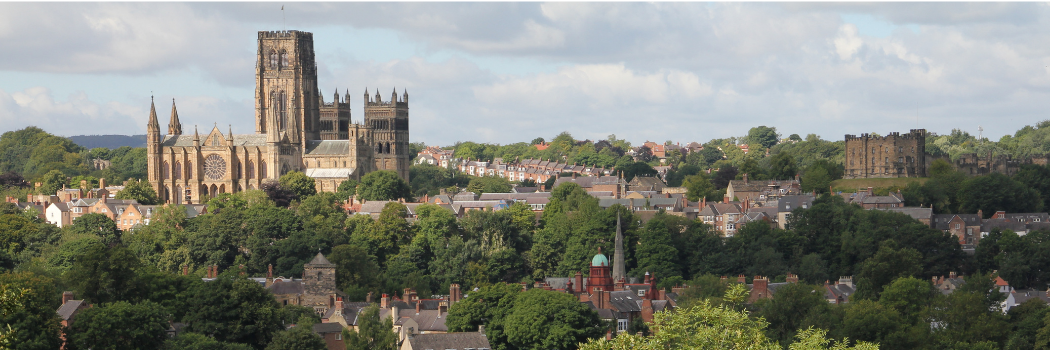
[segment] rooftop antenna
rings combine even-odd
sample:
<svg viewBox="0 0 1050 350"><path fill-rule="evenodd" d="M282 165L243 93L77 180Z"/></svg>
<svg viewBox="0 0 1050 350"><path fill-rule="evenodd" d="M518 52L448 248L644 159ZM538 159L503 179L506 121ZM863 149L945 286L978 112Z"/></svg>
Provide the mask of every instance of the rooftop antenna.
<svg viewBox="0 0 1050 350"><path fill-rule="evenodd" d="M282 29L283 31L287 31L286 28L286 18L284 10L284 5L281 6L282 16L282 22L283 24Z"/></svg>

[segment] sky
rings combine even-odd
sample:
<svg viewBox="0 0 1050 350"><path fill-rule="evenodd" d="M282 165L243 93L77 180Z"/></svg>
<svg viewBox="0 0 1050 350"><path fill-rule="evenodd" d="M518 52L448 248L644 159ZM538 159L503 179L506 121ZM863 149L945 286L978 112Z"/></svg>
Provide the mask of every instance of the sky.
<svg viewBox="0 0 1050 350"><path fill-rule="evenodd" d="M231 125L235 133L254 133L254 71L257 31L298 30L313 32L321 94L350 93L353 121L361 122L364 90L388 96L394 90L410 93L410 141L442 146L464 141L506 144L568 132L578 139L602 140L613 134L632 143L673 141L683 143L745 135L752 126L774 126L783 136L816 134L828 140L841 140L845 134L903 132L920 127L943 135L956 128L994 140L1050 117L1050 6L1042 3L291 3L236 3L193 3L0 3L0 133L34 125L60 136L145 133L151 95L156 101L161 124L166 126L173 98L185 130Z"/></svg>

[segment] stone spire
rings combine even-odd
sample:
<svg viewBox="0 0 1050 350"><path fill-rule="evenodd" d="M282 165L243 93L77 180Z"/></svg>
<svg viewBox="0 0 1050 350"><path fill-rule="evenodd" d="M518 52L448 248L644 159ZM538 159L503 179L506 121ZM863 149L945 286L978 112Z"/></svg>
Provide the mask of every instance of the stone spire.
<svg viewBox="0 0 1050 350"><path fill-rule="evenodd" d="M175 102L174 97L172 107L170 122L169 122L167 134L170 135L182 135L182 126L179 120L178 116Z"/></svg>
<svg viewBox="0 0 1050 350"><path fill-rule="evenodd" d="M148 133L154 132L159 134L159 124L157 118L156 110L155 108L155 104L151 96L151 106L147 128Z"/></svg>
<svg viewBox="0 0 1050 350"><path fill-rule="evenodd" d="M620 214L618 210L617 215L617 228L615 240L615 246L612 276L613 282L618 282L626 277L625 272L623 241L623 236L621 228L621 223Z"/></svg>

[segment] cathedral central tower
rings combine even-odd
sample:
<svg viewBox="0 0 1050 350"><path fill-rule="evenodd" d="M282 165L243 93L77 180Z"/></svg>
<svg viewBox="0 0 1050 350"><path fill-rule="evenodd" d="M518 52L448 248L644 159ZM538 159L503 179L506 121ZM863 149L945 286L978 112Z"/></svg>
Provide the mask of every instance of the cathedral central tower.
<svg viewBox="0 0 1050 350"><path fill-rule="evenodd" d="M305 145L305 140L320 139L319 126L319 100L317 84L317 70L314 54L312 32L290 31L264 31L258 33L258 47L256 71L256 96L255 117L257 134L277 133L279 139L288 141L294 144Z"/></svg>

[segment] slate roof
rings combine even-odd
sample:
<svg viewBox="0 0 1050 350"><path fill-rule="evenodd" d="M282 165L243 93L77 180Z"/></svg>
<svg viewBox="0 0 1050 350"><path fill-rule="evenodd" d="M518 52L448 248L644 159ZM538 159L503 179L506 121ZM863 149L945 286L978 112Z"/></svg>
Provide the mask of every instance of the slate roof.
<svg viewBox="0 0 1050 350"><path fill-rule="evenodd" d="M407 340L410 344L412 349L424 350L429 349L439 350L484 349L492 349L487 337L483 334L478 332L464 332L462 333L424 334L411 335Z"/></svg>
<svg viewBox="0 0 1050 350"><path fill-rule="evenodd" d="M309 156L312 155L350 155L350 140L312 140L307 142L305 155Z"/></svg>
<svg viewBox="0 0 1050 350"><path fill-rule="evenodd" d="M976 226L981 224L981 218L976 214L934 214L931 224L937 229L942 230L948 230L950 221L955 217L961 218L964 222L966 226Z"/></svg>
<svg viewBox="0 0 1050 350"><path fill-rule="evenodd" d="M319 252L308 264L313 265L333 265L330 261L325 258L323 254Z"/></svg>
<svg viewBox="0 0 1050 350"><path fill-rule="evenodd" d="M86 301L82 300L68 300L65 304L61 305L59 309L57 310L57 314L64 320L69 320L73 315L81 306Z"/></svg>
<svg viewBox="0 0 1050 350"><path fill-rule="evenodd" d="M917 220L930 220L933 216L932 212L932 208L912 207L898 207L896 208L884 208L879 210L886 210L886 211L902 213L908 215Z"/></svg>
<svg viewBox="0 0 1050 350"><path fill-rule="evenodd" d="M795 195L791 196L784 196L778 199L778 212L789 212L797 208L805 206L806 208L810 207L815 199L815 197L811 195Z"/></svg>
<svg viewBox="0 0 1050 350"><path fill-rule="evenodd" d="M410 309L399 310L399 317L408 317L414 320L419 326L419 331L435 331L446 332L448 329L445 323L447 312L441 312L438 310L421 310L417 313L414 308Z"/></svg>
<svg viewBox="0 0 1050 350"><path fill-rule="evenodd" d="M271 293L280 295L285 294L301 294L305 292L303 284L301 280L293 280L285 281L275 281L268 287L266 287Z"/></svg>
<svg viewBox="0 0 1050 350"><path fill-rule="evenodd" d="M315 323L312 328L314 333L320 334L331 333L341 333L343 329L342 325L338 323Z"/></svg>
<svg viewBox="0 0 1050 350"><path fill-rule="evenodd" d="M266 134L234 134L233 141L234 146L267 146ZM165 147L194 147L194 135L166 135L161 142L161 145ZM203 137L206 138L207 134Z"/></svg>

